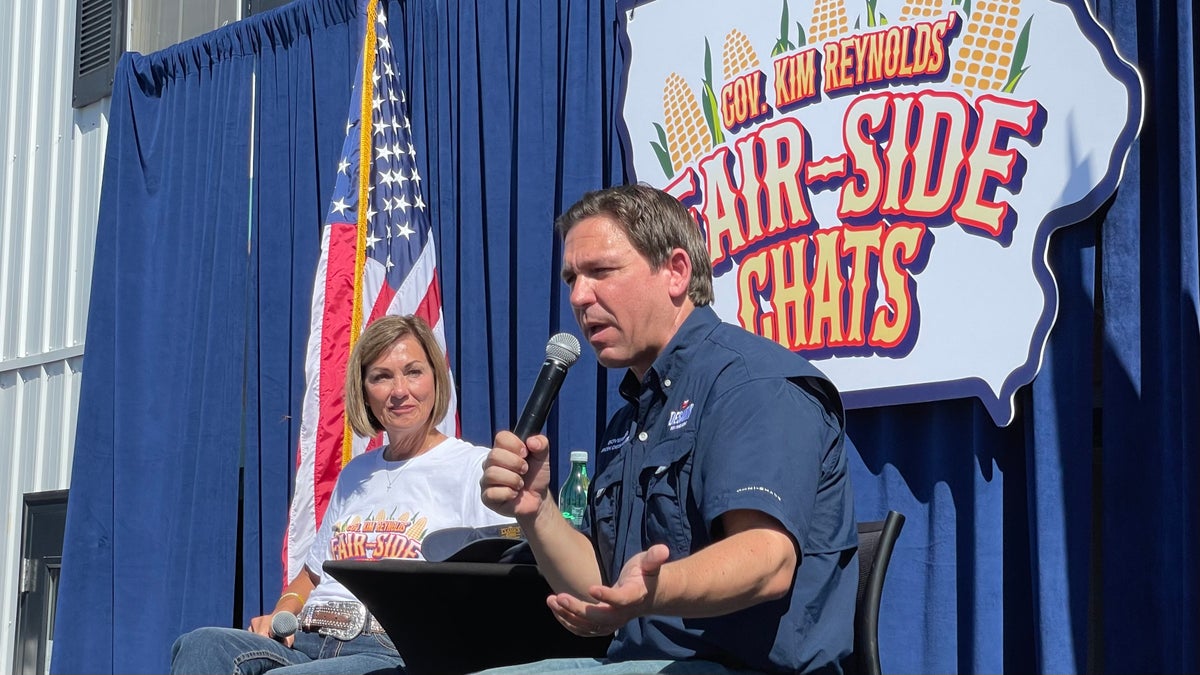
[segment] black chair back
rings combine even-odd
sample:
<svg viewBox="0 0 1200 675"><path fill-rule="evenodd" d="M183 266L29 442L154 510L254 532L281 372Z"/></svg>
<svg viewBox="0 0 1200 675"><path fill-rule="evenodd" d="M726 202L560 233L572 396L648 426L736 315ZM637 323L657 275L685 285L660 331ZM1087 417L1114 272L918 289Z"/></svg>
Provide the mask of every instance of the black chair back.
<svg viewBox="0 0 1200 675"><path fill-rule="evenodd" d="M893 548L906 518L896 511L889 511L884 520L858 523L859 549L859 578L854 626L855 630L854 651L847 670L858 675L878 675L882 674L878 645L878 619L883 586Z"/></svg>

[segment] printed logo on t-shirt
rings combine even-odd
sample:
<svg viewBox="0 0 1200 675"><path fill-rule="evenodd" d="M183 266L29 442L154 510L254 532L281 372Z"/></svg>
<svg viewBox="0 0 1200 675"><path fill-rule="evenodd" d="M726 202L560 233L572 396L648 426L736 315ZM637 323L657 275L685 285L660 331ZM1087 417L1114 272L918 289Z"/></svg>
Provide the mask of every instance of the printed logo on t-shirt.
<svg viewBox="0 0 1200 675"><path fill-rule="evenodd" d="M381 510L374 514L368 514L366 518L356 515L333 524L333 535L329 546L332 560L354 560L405 559L421 557L421 543L427 531L427 518L418 514L403 513L398 516L390 515Z"/></svg>
<svg viewBox="0 0 1200 675"><path fill-rule="evenodd" d="M694 408L689 399L682 402L679 410L670 412L668 420L668 428L673 431L677 430L685 426Z"/></svg>

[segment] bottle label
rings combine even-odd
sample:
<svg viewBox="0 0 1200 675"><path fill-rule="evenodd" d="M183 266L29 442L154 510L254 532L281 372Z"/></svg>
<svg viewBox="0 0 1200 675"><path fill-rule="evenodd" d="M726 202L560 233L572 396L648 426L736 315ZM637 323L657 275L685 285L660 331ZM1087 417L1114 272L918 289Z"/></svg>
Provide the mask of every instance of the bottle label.
<svg viewBox="0 0 1200 675"><path fill-rule="evenodd" d="M572 506L568 518L577 528L582 525L585 510L583 506Z"/></svg>

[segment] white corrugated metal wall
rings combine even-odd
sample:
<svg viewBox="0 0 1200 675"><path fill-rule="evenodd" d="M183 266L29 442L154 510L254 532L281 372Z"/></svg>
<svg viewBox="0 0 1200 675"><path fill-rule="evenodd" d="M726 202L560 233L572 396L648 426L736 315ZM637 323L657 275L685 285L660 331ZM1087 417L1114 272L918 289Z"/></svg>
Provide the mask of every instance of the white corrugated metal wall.
<svg viewBox="0 0 1200 675"><path fill-rule="evenodd" d="M4 0L0 2L0 202L0 464L0 506L4 513L0 560L0 672L10 672L13 666L23 498L28 493L68 488L69 484L104 150L107 133L108 98L81 110L71 108L76 3L69 1Z"/></svg>

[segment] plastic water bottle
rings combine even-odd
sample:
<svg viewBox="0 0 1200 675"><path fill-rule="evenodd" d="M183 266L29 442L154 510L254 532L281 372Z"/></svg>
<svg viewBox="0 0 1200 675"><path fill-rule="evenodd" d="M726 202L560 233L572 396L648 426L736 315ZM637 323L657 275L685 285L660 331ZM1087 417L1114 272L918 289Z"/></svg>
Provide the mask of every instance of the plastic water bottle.
<svg viewBox="0 0 1200 675"><path fill-rule="evenodd" d="M570 452L571 469L569 476L560 489L558 497L558 503L563 516L575 527L579 528L582 524L584 514L587 508L587 497L589 481L587 472L588 452L580 450Z"/></svg>

